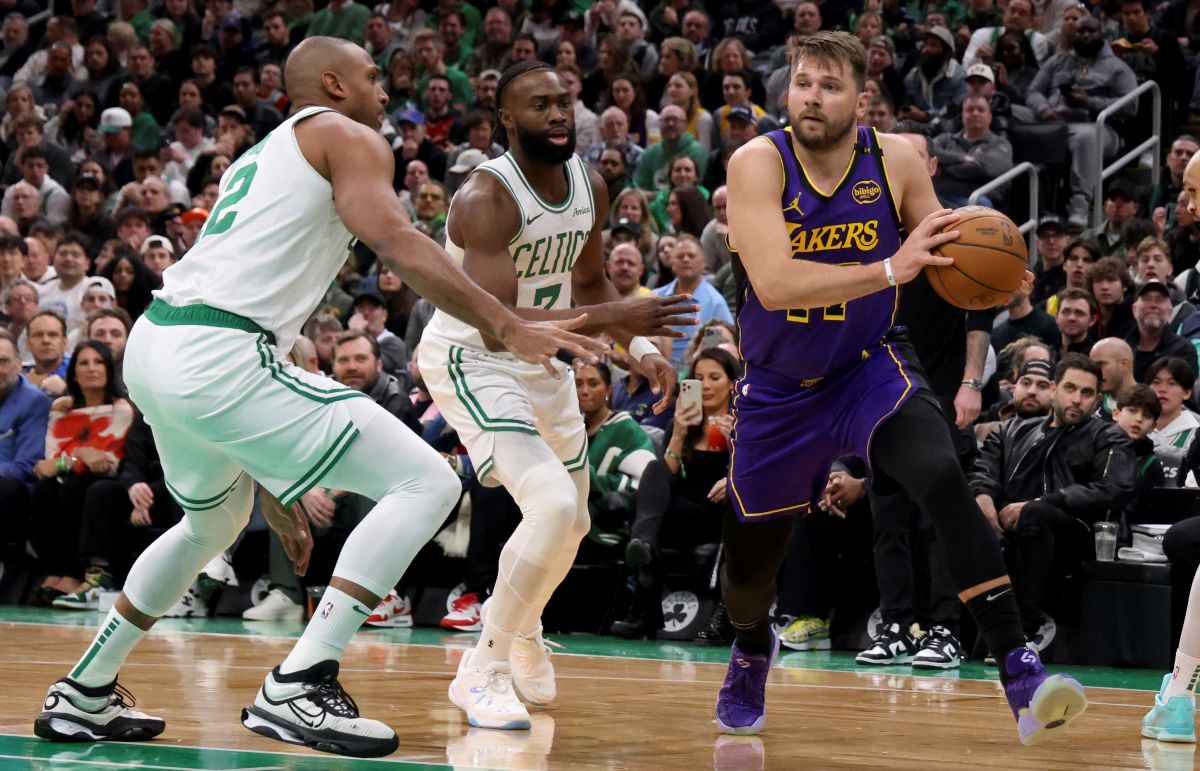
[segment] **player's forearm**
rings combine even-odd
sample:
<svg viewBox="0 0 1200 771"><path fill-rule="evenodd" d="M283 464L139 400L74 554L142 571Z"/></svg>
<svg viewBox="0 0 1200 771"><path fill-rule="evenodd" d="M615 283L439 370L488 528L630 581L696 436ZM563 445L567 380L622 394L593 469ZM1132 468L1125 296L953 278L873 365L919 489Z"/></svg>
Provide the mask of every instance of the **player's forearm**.
<svg viewBox="0 0 1200 771"><path fill-rule="evenodd" d="M788 260L776 270L766 269L759 277L751 273L750 279L759 300L767 310L780 310L818 308L836 305L886 289L889 285L883 263L865 265L841 266L827 265L806 260Z"/></svg>
<svg viewBox="0 0 1200 771"><path fill-rule="evenodd" d="M990 345L990 333L982 331L968 331L966 343L966 360L963 377L964 380L975 379L982 379L987 357L987 352Z"/></svg>
<svg viewBox="0 0 1200 771"><path fill-rule="evenodd" d="M572 308L556 310L549 310L537 308L511 308L512 312L522 319L540 321L572 319L586 312L589 320L581 327L571 330L583 336L592 336L602 333L608 333L617 316L617 309L609 304L585 305L581 303Z"/></svg>
<svg viewBox="0 0 1200 771"><path fill-rule="evenodd" d="M486 335L498 339L503 337L505 330L517 320L511 309L494 296L477 285L457 263L433 241L416 231L399 234L390 248L377 251L381 261L421 296L439 309L478 329Z"/></svg>

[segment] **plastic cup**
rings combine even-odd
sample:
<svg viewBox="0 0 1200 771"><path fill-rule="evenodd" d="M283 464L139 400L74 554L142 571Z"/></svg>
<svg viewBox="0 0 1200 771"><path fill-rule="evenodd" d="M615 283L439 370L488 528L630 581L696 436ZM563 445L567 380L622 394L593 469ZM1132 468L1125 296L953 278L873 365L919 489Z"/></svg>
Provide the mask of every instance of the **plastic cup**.
<svg viewBox="0 0 1200 771"><path fill-rule="evenodd" d="M1117 546L1117 523L1108 521L1094 523L1094 528L1096 559L1100 561L1115 561Z"/></svg>

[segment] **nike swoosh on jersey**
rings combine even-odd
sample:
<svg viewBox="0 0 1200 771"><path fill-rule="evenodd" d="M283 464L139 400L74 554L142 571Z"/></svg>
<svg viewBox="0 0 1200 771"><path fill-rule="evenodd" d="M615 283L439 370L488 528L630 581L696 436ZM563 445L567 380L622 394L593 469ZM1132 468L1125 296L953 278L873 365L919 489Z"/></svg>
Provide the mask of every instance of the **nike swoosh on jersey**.
<svg viewBox="0 0 1200 771"><path fill-rule="evenodd" d="M527 218L525 223L527 226L533 223L537 219L541 217L545 213L543 212L531 217Z"/></svg>

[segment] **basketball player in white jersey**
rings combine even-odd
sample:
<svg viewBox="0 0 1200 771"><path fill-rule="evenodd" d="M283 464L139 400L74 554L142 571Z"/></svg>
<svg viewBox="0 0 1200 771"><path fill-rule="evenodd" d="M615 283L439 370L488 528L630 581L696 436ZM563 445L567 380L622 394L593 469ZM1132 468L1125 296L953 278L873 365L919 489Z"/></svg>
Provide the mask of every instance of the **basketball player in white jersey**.
<svg viewBox="0 0 1200 771"><path fill-rule="evenodd" d="M387 755L399 745L395 732L379 721L363 718L338 681L339 661L351 637L442 522L459 496L460 483L439 455L363 394L284 362L284 355L342 265L355 237L364 240L390 269L440 308L484 330L510 352L504 355L555 371L548 357L564 347L589 358L602 347L566 330L587 320L530 323L476 285L435 243L416 231L391 187L393 157L378 131L387 101L378 69L363 48L343 40L316 36L301 43L286 61L287 90L297 113L239 158L223 178L223 190L194 249L164 273L164 287L131 332L125 356L125 382L153 430L168 486L187 516L145 550L132 569L122 593L79 663L50 689L34 728L38 736L57 741L146 740L164 731L164 720L135 711L116 681L119 667L152 624L178 600L203 566L231 544L251 515L253 477L283 504L266 512L301 574L311 553L311 537L304 516L288 508L315 485L353 491L378 502L347 540L322 602L291 654L268 675L242 722L256 733L325 751L360 756Z"/></svg>
<svg viewBox="0 0 1200 771"><path fill-rule="evenodd" d="M439 408L467 448L483 485L503 484L520 507L524 518L501 552L495 590L482 611L483 628L479 644L464 656L448 693L474 727L529 729L531 717L513 689L528 702L544 706L556 698L554 674L541 633L540 616L551 594L565 576L589 527L587 438L570 376L553 379L540 369L498 352L487 331L438 311L425 330L419 353L422 377ZM570 93L551 66L528 61L508 68L497 86L498 121L510 151L479 166L456 195L448 217L446 247L475 281L525 318L560 319L570 314L571 302L588 311L589 322L580 332L606 332L631 352L639 370L663 396L655 410L667 407L677 375L644 335L663 335L697 310L686 295L622 300L605 275L601 230L608 207L606 183L574 154L574 117ZM556 366L564 376L569 367L559 361Z"/></svg>

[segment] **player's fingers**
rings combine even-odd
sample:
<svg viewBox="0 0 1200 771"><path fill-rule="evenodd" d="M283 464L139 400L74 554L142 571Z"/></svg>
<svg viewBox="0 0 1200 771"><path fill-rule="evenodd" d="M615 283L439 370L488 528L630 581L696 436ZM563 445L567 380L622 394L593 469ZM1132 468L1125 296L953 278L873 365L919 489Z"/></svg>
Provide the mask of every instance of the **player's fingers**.
<svg viewBox="0 0 1200 771"><path fill-rule="evenodd" d="M954 264L954 259L935 253L926 253L918 257L918 263L924 266L948 266Z"/></svg>
<svg viewBox="0 0 1200 771"><path fill-rule="evenodd" d="M662 303L658 306L659 313L666 313L679 315L682 314L695 314L700 312L700 306L689 299L680 302Z"/></svg>
<svg viewBox="0 0 1200 771"><path fill-rule="evenodd" d="M568 319L564 319L554 320L550 322L561 329L568 330L579 328L586 324L588 317L587 313Z"/></svg>
<svg viewBox="0 0 1200 771"><path fill-rule="evenodd" d="M664 391L663 396L653 405L652 410L655 415L660 415L669 407L673 397L673 392L669 388Z"/></svg>
<svg viewBox="0 0 1200 771"><path fill-rule="evenodd" d="M961 218L955 210L945 209L940 209L926 216L914 231L914 235L917 230L923 230L922 234L927 233L936 233Z"/></svg>
<svg viewBox="0 0 1200 771"><path fill-rule="evenodd" d="M656 321L663 327L682 326L691 326L700 324L697 314L699 310L695 310L689 315L672 315L665 318L661 318Z"/></svg>
<svg viewBox="0 0 1200 771"><path fill-rule="evenodd" d="M921 243L922 247L927 251L931 251L943 245L951 242L957 239L961 231L954 230L943 232L936 232L924 237Z"/></svg>
<svg viewBox="0 0 1200 771"><path fill-rule="evenodd" d="M556 380L561 380L560 376L557 370L553 366L551 358L543 354L544 355L539 355L537 362Z"/></svg>

